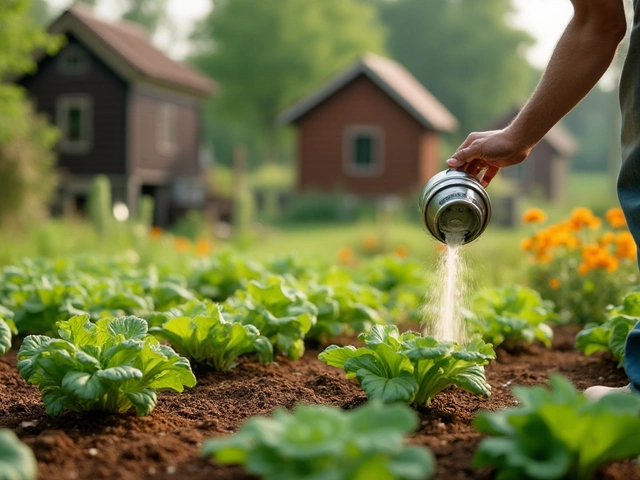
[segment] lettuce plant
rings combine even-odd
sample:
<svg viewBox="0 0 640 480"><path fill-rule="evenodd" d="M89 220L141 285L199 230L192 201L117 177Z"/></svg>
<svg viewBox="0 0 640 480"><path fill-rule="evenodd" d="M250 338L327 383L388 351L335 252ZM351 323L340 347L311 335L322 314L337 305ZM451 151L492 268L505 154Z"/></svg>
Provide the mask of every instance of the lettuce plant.
<svg viewBox="0 0 640 480"><path fill-rule="evenodd" d="M467 320L471 331L480 334L485 342L490 343L495 347L504 344L508 347L512 347L522 342L529 343L538 340L546 346L550 347L553 336L553 330L544 322L553 319L553 304L542 299L538 292L529 288L518 286L487 289L477 294L472 303L473 313L467 311Z"/></svg>
<svg viewBox="0 0 640 480"><path fill-rule="evenodd" d="M217 370L227 370L237 365L236 359L242 354L255 352L262 364L269 365L273 360L273 346L266 337L262 336L256 327L252 325L245 325L224 319L220 306L212 304L204 304L198 309L198 302L189 302L185 309L190 313L196 313L196 316L179 316L169 319L158 327L153 327L149 330L156 336L166 340L181 354L193 361L212 365Z"/></svg>
<svg viewBox="0 0 640 480"><path fill-rule="evenodd" d="M0 316L0 355L4 355L10 350L12 343L12 335L17 333L14 325L12 321L8 319L4 319Z"/></svg>
<svg viewBox="0 0 640 480"><path fill-rule="evenodd" d="M304 354L304 337L317 322L317 308L310 302L302 291L285 286L284 278L277 276L270 276L263 284L253 280L248 284L246 291L238 291L225 305L225 309L233 320L244 325L253 325L259 330L261 335L266 336L278 350L292 360L296 360Z"/></svg>
<svg viewBox="0 0 640 480"><path fill-rule="evenodd" d="M27 336L18 353L18 371L28 382L39 386L47 413L54 416L66 409L74 411L100 410L110 412L124 412L134 407L139 415L148 415L156 405L158 390L173 390L182 393L184 386L191 387L197 384L188 361L174 352L170 347L162 345L151 335L147 334L147 322L136 317L104 318L93 324L88 315L81 315L57 323L59 339L42 336Z"/></svg>
<svg viewBox="0 0 640 480"><path fill-rule="evenodd" d="M361 332L368 331L375 324L382 324L383 320L378 311L382 308L381 293L372 287L357 284L350 282L346 283L336 282L322 284L315 282L311 282L303 287L307 293L309 301L318 308L317 322L306 337L310 338L325 339L348 332Z"/></svg>
<svg viewBox="0 0 640 480"><path fill-rule="evenodd" d="M577 334L575 342L575 348L581 351L588 356L599 351L610 351L613 356L618 362L621 367L624 363L624 355L626 340L629 333L640 320L640 293L633 293L628 295L624 298L622 306L612 309L608 312L608 316L604 323L600 324L594 323L589 323Z"/></svg>
<svg viewBox="0 0 640 480"><path fill-rule="evenodd" d="M236 434L226 438L209 440L203 446L202 455L213 456L221 464L243 464L246 470L266 480L301 480L316 479L346 480L371 478L394 480L424 480L434 473L434 460L430 451L425 447L405 445L403 437L415 430L419 423L417 415L403 404L385 405L374 401L347 413L335 407L304 405L298 405L292 413L281 408L274 411L271 418L255 417L249 419Z"/></svg>
<svg viewBox="0 0 640 480"><path fill-rule="evenodd" d="M475 467L493 466L498 470L496 478L531 480L541 479L550 480L560 479L579 480L592 479L599 468L610 462L640 456L640 442L637 437L640 430L640 395L610 394L595 402L588 401L565 377L555 375L550 378L551 391L539 386L531 388L516 387L513 392L520 401L518 406L495 412L481 412L472 423L478 431L491 436L480 443L474 459Z"/></svg>
<svg viewBox="0 0 640 480"><path fill-rule="evenodd" d="M203 260L195 267L189 278L189 287L203 296L212 300L221 302L232 296L237 290L245 288L247 283L252 280L260 280L264 274L263 270L260 266L229 251L226 251Z"/></svg>
<svg viewBox="0 0 640 480"><path fill-rule="evenodd" d="M0 430L0 480L35 480L37 477L37 465L35 457L33 453L29 447L20 441L11 430Z"/></svg>
<svg viewBox="0 0 640 480"><path fill-rule="evenodd" d="M360 334L359 339L366 343L363 348L331 346L319 354L319 359L329 365L344 369L348 378L357 378L369 398L390 402L400 401L419 406L428 406L438 393L449 386L455 385L476 395L491 397L491 388L485 379L484 366L496 357L491 345L485 344L480 337L474 337L468 345L462 346L452 342L441 342L430 336L424 337L414 332L406 332L400 335L396 326L387 326L375 325L369 333Z"/></svg>

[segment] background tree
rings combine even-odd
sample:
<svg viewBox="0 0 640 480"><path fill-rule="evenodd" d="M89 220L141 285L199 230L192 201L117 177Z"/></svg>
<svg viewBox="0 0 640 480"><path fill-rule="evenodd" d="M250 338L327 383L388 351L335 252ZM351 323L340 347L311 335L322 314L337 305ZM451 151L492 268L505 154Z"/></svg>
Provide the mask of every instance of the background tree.
<svg viewBox="0 0 640 480"><path fill-rule="evenodd" d="M376 19L374 8L357 0L212 0L212 11L198 26L193 36L195 52L192 62L222 85L220 92L212 107L212 116L216 121L240 126L232 128L232 134L244 136L247 131L255 132L269 160L275 161L278 138L277 118L284 108L367 51L382 51L384 37L383 30Z"/></svg>
<svg viewBox="0 0 640 480"><path fill-rule="evenodd" d="M56 139L56 130L46 123L44 119L35 114L25 99L23 90L16 85L6 82L0 82L0 164L0 225L11 223L24 223L28 219L36 220L38 215L42 213L54 185L53 160L51 149ZM0 46L0 80L10 75L19 75L31 72L37 67L32 53L36 50L44 50L51 54L59 47L61 40L50 37L29 12L32 6L30 0L0 0Z"/></svg>
<svg viewBox="0 0 640 480"><path fill-rule="evenodd" d="M167 0L125 0L125 9L121 17L122 19L137 23L141 25L151 34L155 33L159 27L167 23Z"/></svg>
<svg viewBox="0 0 640 480"><path fill-rule="evenodd" d="M29 10L29 15L39 24L45 26L52 20L52 14L51 9L49 5L46 0L32 0Z"/></svg>
<svg viewBox="0 0 640 480"><path fill-rule="evenodd" d="M527 97L531 90L531 81L534 71L522 54L523 49L533 43L533 39L526 33L508 25L505 18L513 11L512 1L508 0L441 0L435 1L413 0L368 0L378 8L380 20L388 31L387 47L392 57L399 61L441 101L460 121L459 133L463 136L470 131L484 128L514 105Z"/></svg>

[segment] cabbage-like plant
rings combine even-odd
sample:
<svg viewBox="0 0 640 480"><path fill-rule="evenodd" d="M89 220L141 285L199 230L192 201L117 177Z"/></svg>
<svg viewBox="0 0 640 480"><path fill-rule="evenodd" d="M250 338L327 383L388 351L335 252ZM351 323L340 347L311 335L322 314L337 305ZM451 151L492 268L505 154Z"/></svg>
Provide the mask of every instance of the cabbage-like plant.
<svg viewBox="0 0 640 480"><path fill-rule="evenodd" d="M465 347L453 342L440 342L432 336L423 337L416 332L406 332L400 335L396 326L387 326L375 325L369 333L360 334L359 339L365 343L365 347L357 348L352 346L340 347L333 345L321 352L318 358L329 365L344 369L348 378L357 378L369 398L390 402L400 401L419 406L428 406L437 394L449 386L455 385L476 395L490 397L491 390L484 373L484 368L495 356L493 349L480 338L475 336Z"/></svg>
<svg viewBox="0 0 640 480"><path fill-rule="evenodd" d="M596 323L587 323L581 332L576 336L575 345L576 349L581 351L588 356L599 351L609 351L618 362L619 366L624 365L624 357L626 341L628 334L640 320L640 293L631 293L625 297L621 306L609 310L605 322L600 324Z"/></svg>
<svg viewBox="0 0 640 480"><path fill-rule="evenodd" d="M12 334L16 334L17 332L13 323L10 319L4 319L0 316L0 355L4 355L10 350L12 343Z"/></svg>
<svg viewBox="0 0 640 480"><path fill-rule="evenodd" d="M226 438L208 440L203 446L202 455L213 456L221 464L242 464L248 472L257 475L266 480L308 480L312 479L341 480L370 479L401 480L423 480L433 475L435 462L431 453L426 447L405 445L404 436L412 432L419 424L417 414L403 404L386 405L376 402L371 402L366 405L347 412L335 407L312 405L298 405L293 412L278 408L270 418L260 417L249 418L236 434Z"/></svg>
<svg viewBox="0 0 640 480"><path fill-rule="evenodd" d="M105 318L93 324L88 315L74 316L67 321L60 321L57 325L60 338L33 335L26 337L18 353L18 371L28 382L39 386L47 414L57 415L65 409L75 411L99 410L109 412L124 412L133 407L139 415L147 415L155 408L158 390L170 390L182 392L185 386L191 387L197 384L188 360L175 353L170 347L162 345L153 336L148 334L146 321L135 317Z"/></svg>
<svg viewBox="0 0 640 480"><path fill-rule="evenodd" d="M479 432L491 436L481 441L475 456L474 465L478 467L490 466L497 469L496 478L505 479L539 480L588 480L594 478L597 469L612 461L640 456L640 417L640 395L610 394L594 402L588 400L574 388L568 380L558 374L550 378L551 391L539 386L530 388L516 387L513 394L520 400L517 406L494 412L481 412L472 423Z"/></svg>
<svg viewBox="0 0 640 480"><path fill-rule="evenodd" d="M467 321L471 332L480 334L485 342L490 343L495 347L504 344L508 347L512 347L520 343L531 343L537 339L546 346L550 347L553 336L553 332L550 326L543 322L553 320L553 303L543 300L538 292L529 288L517 285L498 288L491 288L479 292L472 301L472 312L467 312Z"/></svg>
<svg viewBox="0 0 640 480"><path fill-rule="evenodd" d="M276 349L292 360L296 360L304 354L304 337L316 323L318 312L316 306L309 302L305 293L297 289L286 286L284 278L277 276L270 276L263 284L252 280L247 286L246 291L237 291L235 296L229 299L225 304L225 311L235 322L255 326L261 334L269 339Z"/></svg>
<svg viewBox="0 0 640 480"><path fill-rule="evenodd" d="M221 309L218 305L194 301L173 309L169 314L174 314L180 310L184 310L187 314L168 319L160 326L153 327L149 330L158 337L168 341L178 352L193 361L200 363L207 363L217 370L227 370L237 365L236 359L243 354L255 352L262 364L269 365L273 360L273 346L266 337L262 336L256 327L252 325L244 325L224 318Z"/></svg>
<svg viewBox="0 0 640 480"><path fill-rule="evenodd" d="M29 447L20 441L11 430L0 430L0 480L35 480L37 476L37 465L35 457L33 453Z"/></svg>

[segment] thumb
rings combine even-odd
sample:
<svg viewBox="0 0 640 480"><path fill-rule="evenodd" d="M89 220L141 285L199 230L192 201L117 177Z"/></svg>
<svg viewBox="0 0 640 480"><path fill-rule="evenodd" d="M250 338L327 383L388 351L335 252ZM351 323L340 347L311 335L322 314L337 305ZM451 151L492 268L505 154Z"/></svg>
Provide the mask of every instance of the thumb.
<svg viewBox="0 0 640 480"><path fill-rule="evenodd" d="M446 162L449 167L456 168L460 167L473 160L479 158L479 149L475 142L468 147L457 150Z"/></svg>

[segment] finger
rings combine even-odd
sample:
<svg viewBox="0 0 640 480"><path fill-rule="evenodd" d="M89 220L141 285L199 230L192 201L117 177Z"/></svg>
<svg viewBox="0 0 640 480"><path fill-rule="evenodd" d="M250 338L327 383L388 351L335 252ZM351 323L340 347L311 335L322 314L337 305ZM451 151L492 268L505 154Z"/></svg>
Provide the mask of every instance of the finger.
<svg viewBox="0 0 640 480"><path fill-rule="evenodd" d="M482 161L477 159L473 159L464 167L464 171L474 177L478 177L481 171L487 167Z"/></svg>
<svg viewBox="0 0 640 480"><path fill-rule="evenodd" d="M469 147L463 148L458 150L453 154L451 158L447 160L447 165L454 168L459 167L471 161L479 156L479 149L476 143L472 143Z"/></svg>
<svg viewBox="0 0 640 480"><path fill-rule="evenodd" d="M499 167L488 167L481 181L481 184L486 188L489 184L495 177L498 173L500 169Z"/></svg>

